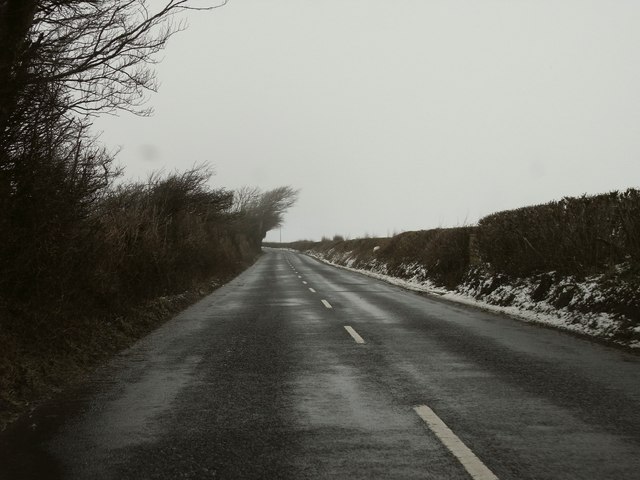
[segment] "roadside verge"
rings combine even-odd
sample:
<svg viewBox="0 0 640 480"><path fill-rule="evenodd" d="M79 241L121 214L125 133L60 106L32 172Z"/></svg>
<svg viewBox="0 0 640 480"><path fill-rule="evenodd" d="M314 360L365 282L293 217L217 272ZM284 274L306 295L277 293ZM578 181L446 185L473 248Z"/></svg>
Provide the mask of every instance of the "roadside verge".
<svg viewBox="0 0 640 480"><path fill-rule="evenodd" d="M435 284L419 264L406 264L400 271L404 273L402 277L389 274L388 265L373 258L366 262L356 262L355 257L343 252L336 257L331 250L325 251L308 250L303 253L322 262L351 271L360 273L414 291L432 295L445 300L507 315L519 320L559 329L607 343L640 352L640 327L635 317L613 312L624 309L625 304L634 302L637 297L637 285L616 278L612 279L602 275L579 280L572 277L563 277L552 272L529 278L518 278L493 274L479 267L470 269L460 284L453 288L448 288Z"/></svg>
<svg viewBox="0 0 640 480"><path fill-rule="evenodd" d="M253 262L237 264L237 269L216 276L181 293L158 297L130 309L123 314L103 315L99 316L89 315L85 318L75 319L70 327L63 331L54 333L44 325L40 331L36 330L28 337L6 329L0 331L0 432L22 415L32 410L64 390L85 380L89 374L116 354L132 345L189 306L227 283L249 267ZM12 313L0 311L4 315Z"/></svg>

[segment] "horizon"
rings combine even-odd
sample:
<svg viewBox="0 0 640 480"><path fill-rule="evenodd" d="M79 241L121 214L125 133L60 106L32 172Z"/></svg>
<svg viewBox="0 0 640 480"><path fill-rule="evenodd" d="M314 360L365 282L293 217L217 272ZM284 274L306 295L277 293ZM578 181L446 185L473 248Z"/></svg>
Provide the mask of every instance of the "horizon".
<svg viewBox="0 0 640 480"><path fill-rule="evenodd" d="M639 186L640 170L640 70L634 46L640 44L640 3L585 1L519 3L491 0L479 4L468 0L421 2L325 2L321 4L235 0L212 12L188 15L189 28L172 38L157 68L160 90L149 99L156 112L150 119L124 115L99 118L96 126L108 148L123 147L118 159L128 180L144 177L154 170L186 169L195 163L208 162L216 169L213 185L234 189L251 184L267 190L284 184L302 190L297 205L288 213L282 231L283 241L338 235L353 237L470 224L491 213L557 200L566 196L594 195ZM279 240L280 231L270 231L266 241Z"/></svg>

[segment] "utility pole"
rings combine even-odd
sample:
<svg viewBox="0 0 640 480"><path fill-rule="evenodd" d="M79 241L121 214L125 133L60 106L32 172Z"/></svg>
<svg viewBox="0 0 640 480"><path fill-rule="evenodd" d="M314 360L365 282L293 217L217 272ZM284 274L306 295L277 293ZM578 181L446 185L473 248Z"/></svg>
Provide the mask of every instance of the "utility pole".
<svg viewBox="0 0 640 480"><path fill-rule="evenodd" d="M280 236L280 245L282 242L282 229L280 226L279 230Z"/></svg>

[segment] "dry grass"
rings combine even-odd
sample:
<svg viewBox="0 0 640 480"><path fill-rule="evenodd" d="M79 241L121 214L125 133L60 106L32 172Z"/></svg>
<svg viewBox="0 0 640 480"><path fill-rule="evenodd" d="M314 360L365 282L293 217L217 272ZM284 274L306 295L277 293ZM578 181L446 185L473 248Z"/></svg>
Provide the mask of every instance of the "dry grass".
<svg viewBox="0 0 640 480"><path fill-rule="evenodd" d="M42 318L42 312L24 312L17 318L9 318L12 314L3 309L0 314L3 321L0 325L0 393L0 432L20 415L48 399L69 385L81 381L97 366L119 351L126 348L187 306L229 280L234 274L230 272L225 276L201 283L187 291L174 295L156 298L133 307L124 315L82 316L69 323L67 329L30 329L28 336L23 328L10 328L21 321L37 321Z"/></svg>

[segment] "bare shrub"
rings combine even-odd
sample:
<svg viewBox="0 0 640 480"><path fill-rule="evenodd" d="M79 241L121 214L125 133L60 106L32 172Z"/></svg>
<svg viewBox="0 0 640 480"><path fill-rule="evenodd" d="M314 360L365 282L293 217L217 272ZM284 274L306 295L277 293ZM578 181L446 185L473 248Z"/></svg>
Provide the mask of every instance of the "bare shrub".
<svg viewBox="0 0 640 480"><path fill-rule="evenodd" d="M613 192L597 196L567 197L559 201L492 214L480 220L478 238L482 257L496 269L506 273L523 276L550 271L581 275L605 271L616 264L627 261L637 266L640 261L640 194L638 190L630 189L625 192Z"/></svg>
<svg viewBox="0 0 640 480"><path fill-rule="evenodd" d="M91 260L95 255L94 244L96 225L93 219L93 212L113 178L119 173L112 166L112 156L95 142L88 134L86 124L78 121L53 120L40 125L33 124L29 136L14 144L11 155L0 157L0 268L3 272L0 281L0 297L35 303L45 301L56 305L83 297L87 278L91 273Z"/></svg>
<svg viewBox="0 0 640 480"><path fill-rule="evenodd" d="M231 211L233 192L223 189L212 189L206 185L212 173L204 167L197 167L182 173L176 173L165 176L153 174L145 184L135 183L123 185L110 192L98 212L102 230L103 249L110 254L103 256L98 270L102 294L109 295L118 292L128 297L145 298L186 288L192 284L226 268L241 256L233 246L232 216Z"/></svg>
<svg viewBox="0 0 640 480"><path fill-rule="evenodd" d="M238 227L248 238L255 248L259 248L268 231L281 226L286 212L296 203L299 191L289 186L284 186L263 192L257 187L243 187L235 192L233 210L236 215Z"/></svg>
<svg viewBox="0 0 640 480"><path fill-rule="evenodd" d="M469 267L469 239L475 227L459 227L454 228L407 232L392 237L388 244L379 251L378 257L388 265L389 273L393 275L404 276L404 270L408 264L417 264L424 268L426 275L437 284L452 288L460 282Z"/></svg>

